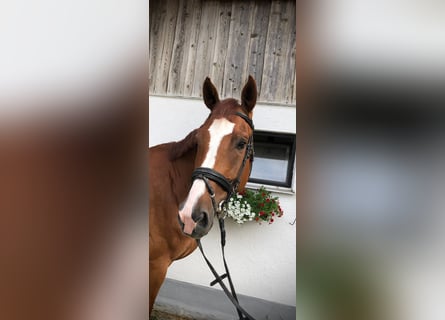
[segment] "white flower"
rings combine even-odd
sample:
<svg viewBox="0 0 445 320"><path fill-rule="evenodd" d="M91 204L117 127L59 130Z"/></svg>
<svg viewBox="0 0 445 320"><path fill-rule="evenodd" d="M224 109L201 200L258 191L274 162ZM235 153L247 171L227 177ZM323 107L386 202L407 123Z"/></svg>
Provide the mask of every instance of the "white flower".
<svg viewBox="0 0 445 320"><path fill-rule="evenodd" d="M251 211L251 207L247 202L241 195L237 194L236 197L232 196L228 203L227 207L227 211L228 215L234 219L238 224L242 224L246 221L252 221L255 216L255 213Z"/></svg>

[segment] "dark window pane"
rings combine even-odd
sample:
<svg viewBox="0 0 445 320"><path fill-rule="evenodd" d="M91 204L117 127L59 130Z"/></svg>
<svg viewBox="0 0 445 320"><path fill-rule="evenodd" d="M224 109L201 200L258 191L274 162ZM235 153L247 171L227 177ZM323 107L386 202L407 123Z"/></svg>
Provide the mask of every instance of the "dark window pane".
<svg viewBox="0 0 445 320"><path fill-rule="evenodd" d="M249 181L262 184L280 186L291 187L292 176L293 172L293 165L295 150L295 136L296 135L261 131L254 131L254 138L255 160L254 162L251 175Z"/></svg>

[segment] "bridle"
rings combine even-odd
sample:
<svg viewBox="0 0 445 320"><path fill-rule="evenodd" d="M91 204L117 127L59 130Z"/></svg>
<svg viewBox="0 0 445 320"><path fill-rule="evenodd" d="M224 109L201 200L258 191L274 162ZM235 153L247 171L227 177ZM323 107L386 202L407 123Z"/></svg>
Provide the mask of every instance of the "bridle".
<svg viewBox="0 0 445 320"><path fill-rule="evenodd" d="M252 164L254 156L253 141L253 132L254 128L253 121L246 115L240 112L234 114L244 119L253 131L248 140L243 160L235 179L231 180L220 173L212 169L203 167L199 167L194 170L192 174L192 182L197 179L203 180L211 199L213 208L218 217L221 239L221 249L226 273L220 276L210 262L204 253L201 243L199 239L196 240L199 248L204 258L215 278L209 285L212 286L218 283L237 310L238 315L240 320L246 319L251 320L255 320L247 311L240 306L238 300L226 261L224 248L225 244L225 232L224 221L226 214L222 214L222 212L226 212L225 207L230 197L238 191L239 183L248 158L251 163L250 170L252 170ZM212 180L225 190L227 194L226 198L217 205L215 199L215 193L208 180ZM230 293L223 281L227 277L230 287Z"/></svg>
<svg viewBox="0 0 445 320"><path fill-rule="evenodd" d="M197 179L203 180L212 201L212 205L215 213L219 216L223 211L223 206L227 203L231 196L237 192L239 187L240 179L248 158L252 164L254 156L253 143L253 132L254 128L253 121L246 115L240 112L236 112L235 114L243 119L252 129L252 133L249 137L246 147L244 157L235 179L231 180L213 169L204 167L199 167L194 170L192 174L192 182ZM226 198L217 205L215 199L215 194L214 190L210 184L209 180L213 181L226 191L227 195Z"/></svg>

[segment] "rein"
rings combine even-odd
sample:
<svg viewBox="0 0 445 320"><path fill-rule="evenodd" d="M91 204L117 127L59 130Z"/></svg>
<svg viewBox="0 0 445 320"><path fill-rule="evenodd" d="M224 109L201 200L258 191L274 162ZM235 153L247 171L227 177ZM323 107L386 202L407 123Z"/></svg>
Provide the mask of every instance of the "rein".
<svg viewBox="0 0 445 320"><path fill-rule="evenodd" d="M225 257L225 252L224 248L226 243L225 239L226 235L224 223L225 215L220 215L224 211L223 206L225 206L232 195L237 192L241 176L248 158L253 163L253 132L248 141L245 154L241 165L238 171L237 177L233 180L229 180L223 175L213 169L201 167L195 169L192 175L192 181L196 179L200 179L204 181L212 202L213 210L217 213L220 231L221 241L221 249L225 270L225 274L220 276L207 258L203 250L201 243L199 239L196 240L199 248L209 268L215 277L215 279L210 284L211 287L218 283L237 310L238 315L240 320L248 319L249 320L256 320L246 312L239 304L238 300ZM215 197L215 193L208 180L211 180L215 182L227 192L227 197L218 205L216 204ZM247 122L253 131L254 127L252 120L243 113L238 112L235 114ZM223 281L226 277L229 280L230 292Z"/></svg>

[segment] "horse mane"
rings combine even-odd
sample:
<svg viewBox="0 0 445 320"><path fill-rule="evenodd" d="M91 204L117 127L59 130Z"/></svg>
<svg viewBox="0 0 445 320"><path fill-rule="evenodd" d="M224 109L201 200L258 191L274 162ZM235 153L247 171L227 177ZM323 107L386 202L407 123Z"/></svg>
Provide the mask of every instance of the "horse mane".
<svg viewBox="0 0 445 320"><path fill-rule="evenodd" d="M185 153L193 148L197 146L196 135L198 129L195 129L189 133L185 138L180 141L176 142L173 143L171 147L169 152L169 156L170 160L174 160L179 158L185 154Z"/></svg>

